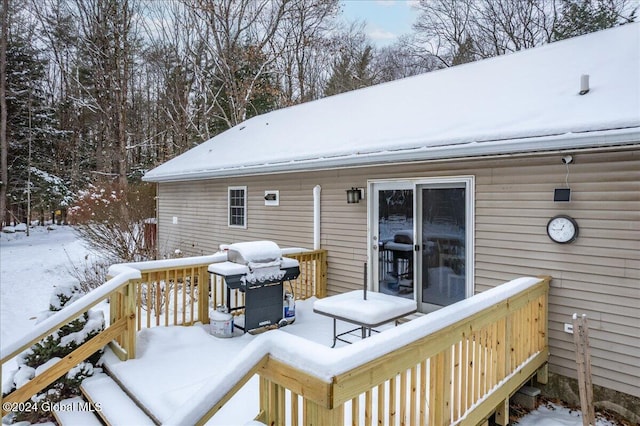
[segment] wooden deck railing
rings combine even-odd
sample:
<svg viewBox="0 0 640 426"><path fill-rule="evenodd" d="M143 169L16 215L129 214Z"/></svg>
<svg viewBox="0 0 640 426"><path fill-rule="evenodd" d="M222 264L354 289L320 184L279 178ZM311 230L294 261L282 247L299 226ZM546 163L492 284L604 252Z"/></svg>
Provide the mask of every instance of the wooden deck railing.
<svg viewBox="0 0 640 426"><path fill-rule="evenodd" d="M17 341L0 349L0 361L3 366L23 351L105 300L109 300L110 315L105 330L79 347L70 354L15 391L1 398L0 402L23 402L44 389L108 343L120 359L135 359L136 336L139 329L157 326L190 325L198 321L209 323L208 310L224 293L220 288L223 283L218 280L212 283L207 269L210 264L226 260L226 254L217 255L115 265L109 269L110 278L106 283L55 314L35 327L33 331ZM295 252L286 256L300 260L301 276L292 284L296 289L296 297L300 299L326 294L326 250ZM7 412L3 404L2 415Z"/></svg>
<svg viewBox="0 0 640 426"><path fill-rule="evenodd" d="M1 397L2 407L1 413L3 417L11 405L5 403L19 403L24 402L50 385L78 364L105 346L109 342L118 337L128 342L135 341L135 315L129 315L123 310L119 316L114 317L104 330L77 348L67 356L50 366L33 379L7 395ZM67 306L39 324L29 333L17 341L3 347L0 351L0 362L3 366L23 351L59 329L101 302L109 299L119 293L130 295L134 294L134 288L133 281L140 278L140 271L130 268L122 268L118 275L108 280L105 284ZM132 302L129 306L134 306Z"/></svg>
<svg viewBox="0 0 640 426"><path fill-rule="evenodd" d="M210 275L207 269L210 264L226 260L226 255L209 256L180 259L169 262L144 262L128 265L141 271L141 279L134 281L136 330L158 326L191 325L196 322L209 323L209 309L221 304L226 305L227 291L222 277ZM300 262L301 275L288 283L294 289L296 298L303 299L314 296L321 297L326 294L326 250L302 251L285 255ZM111 300L111 318L112 322L131 310L126 307L133 301L127 296L127 289L123 288ZM135 341L127 341L124 336L116 338L117 345L112 345L112 349L122 359L135 357ZM230 307L244 306L244 294L236 289L230 292ZM241 310L233 312L241 314Z"/></svg>
<svg viewBox="0 0 640 426"><path fill-rule="evenodd" d="M285 283L284 291L292 291L296 299L303 300L315 296L320 298L326 296L327 288L327 254L326 250L316 250L312 251L287 252L286 257L298 260L300 267L300 274L298 278ZM212 276L211 289L211 306L227 305L227 293L223 278L219 276ZM230 295L231 300L228 306L233 307L244 306L244 294L236 289L231 291ZM236 310L234 314L241 314L243 310Z"/></svg>
<svg viewBox="0 0 640 426"><path fill-rule="evenodd" d="M497 424L508 425L508 401L510 396L535 374L543 384L546 380L546 364L549 355L548 348L547 317L549 278L522 278L505 284L347 347L332 350L284 333L259 336L264 339L271 338L263 354L260 347L248 349L254 353L245 357L261 360L250 365L241 359L231 373L236 378L231 384L228 377L222 377L212 384L212 393L203 392L179 411L170 422L205 424L239 388L255 374L260 374L260 412L256 418L266 424L283 425L383 425L416 425L483 424L494 411ZM296 359L296 366L280 360L288 358L288 348L305 344L314 355L308 359ZM211 396L220 394L220 387L228 389L223 398ZM314 372L303 371L297 366L306 366Z"/></svg>

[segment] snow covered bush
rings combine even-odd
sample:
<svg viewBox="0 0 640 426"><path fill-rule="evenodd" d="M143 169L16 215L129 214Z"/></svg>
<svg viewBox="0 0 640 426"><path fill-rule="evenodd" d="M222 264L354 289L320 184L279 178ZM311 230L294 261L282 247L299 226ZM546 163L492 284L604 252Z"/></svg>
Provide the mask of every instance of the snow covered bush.
<svg viewBox="0 0 640 426"><path fill-rule="evenodd" d="M103 330L105 324L102 311L90 310L83 314L23 352L17 357L18 369L13 372L9 380L3 384L2 393L6 395L24 385L40 373L67 355ZM94 374L94 368L102 353L101 349L70 370L67 374L56 381L31 399L35 402L50 402L49 406L63 399L80 394L79 386L84 379ZM75 285L57 287L50 300L49 310L39 320L43 320L78 299L82 294L79 285ZM30 412L16 412L13 417L13 421L27 421L34 423L53 420L50 412L28 411ZM45 404L38 404L31 407L48 406Z"/></svg>
<svg viewBox="0 0 640 426"><path fill-rule="evenodd" d="M86 190L81 192L75 205L69 211L70 220L75 224L80 235L91 247L102 253L106 253L122 262L147 260L155 258L155 246L145 236L145 226L150 218L155 218L155 186L145 183L129 184L126 189L121 189L117 184L99 185L92 185Z"/></svg>

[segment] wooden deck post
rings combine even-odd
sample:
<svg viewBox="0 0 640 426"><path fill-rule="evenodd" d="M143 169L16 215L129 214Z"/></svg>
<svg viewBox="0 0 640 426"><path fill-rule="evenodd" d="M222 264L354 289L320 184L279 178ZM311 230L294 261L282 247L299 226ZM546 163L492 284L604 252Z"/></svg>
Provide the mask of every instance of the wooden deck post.
<svg viewBox="0 0 640 426"><path fill-rule="evenodd" d="M207 265L199 268L198 277L198 285L199 289L198 294L198 319L204 324L209 324L209 295L211 274L208 273Z"/></svg>
<svg viewBox="0 0 640 426"><path fill-rule="evenodd" d="M536 373L536 381L541 384L547 384L549 375L548 374L548 365L546 362Z"/></svg>
<svg viewBox="0 0 640 426"><path fill-rule="evenodd" d="M124 316L126 319L126 328L123 339L122 345L126 352L126 359L135 359L136 351L136 336L137 332L136 323L136 313L137 305L136 301L137 295L137 283L133 281L129 281L124 290L123 311Z"/></svg>
<svg viewBox="0 0 640 426"><path fill-rule="evenodd" d="M317 258L315 272L316 270L315 285L315 292L318 298L324 298L327 294L327 252L323 251Z"/></svg>
<svg viewBox="0 0 640 426"><path fill-rule="evenodd" d="M335 426L344 426L344 405L342 404L334 409L330 409L320 405L308 399L305 399L304 406L304 411L305 415L304 424L306 426L324 426L328 425Z"/></svg>
<svg viewBox="0 0 640 426"><path fill-rule="evenodd" d="M509 423L509 400L508 398L500 402L500 403L496 409L495 416L495 424L502 426L507 426Z"/></svg>

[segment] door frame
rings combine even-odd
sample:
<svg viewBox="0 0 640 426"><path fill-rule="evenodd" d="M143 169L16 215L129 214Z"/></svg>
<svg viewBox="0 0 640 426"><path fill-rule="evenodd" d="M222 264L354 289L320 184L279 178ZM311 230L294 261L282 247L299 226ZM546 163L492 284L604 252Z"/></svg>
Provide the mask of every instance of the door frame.
<svg viewBox="0 0 640 426"><path fill-rule="evenodd" d="M378 272L378 250L373 248L374 244L373 235L377 236L378 230L373 228L378 224L378 215L379 201L375 190L402 189L413 189L413 216L414 220L413 235L413 242L418 241L417 234L419 230L418 219L421 212L419 204L419 190L425 187L442 185L459 184L465 184L465 237L466 241L465 254L466 261L465 268L467 272L465 279L465 298L473 296L475 288L475 175L459 175L457 176L407 178L367 179L367 192L369 193L367 205L367 258L370 265L367 274L367 288L373 291L379 291ZM414 249L414 299L419 303L421 295L419 278L421 271L420 256ZM434 305L434 309L438 308Z"/></svg>

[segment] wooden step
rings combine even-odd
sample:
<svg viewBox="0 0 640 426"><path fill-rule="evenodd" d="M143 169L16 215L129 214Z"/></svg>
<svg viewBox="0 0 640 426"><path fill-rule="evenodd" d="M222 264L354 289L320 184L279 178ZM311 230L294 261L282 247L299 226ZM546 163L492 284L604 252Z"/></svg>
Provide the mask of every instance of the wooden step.
<svg viewBox="0 0 640 426"><path fill-rule="evenodd" d="M103 424L95 414L95 409L91 404L80 397L66 399L61 401L55 405L52 411L58 425L63 426L103 426Z"/></svg>
<svg viewBox="0 0 640 426"><path fill-rule="evenodd" d="M100 373L84 380L81 386L81 390L85 396L95 407L95 411L108 426L133 425L154 425L158 424L141 409L114 380L106 374Z"/></svg>

